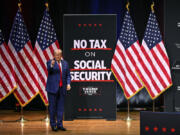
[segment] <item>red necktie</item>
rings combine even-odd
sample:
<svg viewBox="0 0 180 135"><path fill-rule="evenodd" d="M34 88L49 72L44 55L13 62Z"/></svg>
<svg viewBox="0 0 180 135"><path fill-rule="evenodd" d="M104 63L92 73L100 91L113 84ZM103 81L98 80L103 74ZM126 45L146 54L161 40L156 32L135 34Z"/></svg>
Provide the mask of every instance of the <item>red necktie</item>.
<svg viewBox="0 0 180 135"><path fill-rule="evenodd" d="M61 88L63 84L62 79L62 73L60 63L58 64L60 71L60 80L59 85Z"/></svg>

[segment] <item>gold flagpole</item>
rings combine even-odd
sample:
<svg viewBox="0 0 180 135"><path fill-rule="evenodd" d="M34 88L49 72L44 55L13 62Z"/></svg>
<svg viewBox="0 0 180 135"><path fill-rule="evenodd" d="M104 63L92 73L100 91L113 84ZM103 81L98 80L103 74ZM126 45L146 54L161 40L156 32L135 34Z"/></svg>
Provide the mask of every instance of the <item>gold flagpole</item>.
<svg viewBox="0 0 180 135"><path fill-rule="evenodd" d="M16 120L17 121L23 123L27 121L27 120L24 119L24 115L23 108L21 105L21 113L20 111L21 114L20 119ZM22 12L22 7L21 9L22 4L20 0L19 0L18 5L18 9L19 7L20 12Z"/></svg>
<svg viewBox="0 0 180 135"><path fill-rule="evenodd" d="M154 10L154 1L151 5L151 10L154 14L155 11ZM152 111L155 112L155 100L153 100L153 102Z"/></svg>
<svg viewBox="0 0 180 135"><path fill-rule="evenodd" d="M126 120L127 121L131 121L132 120L130 116L130 102L128 98L128 114Z"/></svg>
<svg viewBox="0 0 180 135"><path fill-rule="evenodd" d="M47 1L45 4L47 10L49 11L49 5Z"/></svg>
<svg viewBox="0 0 180 135"><path fill-rule="evenodd" d="M18 5L18 7L20 11L21 13L22 11L22 7L21 9L22 4L19 0Z"/></svg>
<svg viewBox="0 0 180 135"><path fill-rule="evenodd" d="M44 121L48 123L49 123L50 119L49 121L49 114L48 116L49 112L48 109L48 105L46 105L46 115L44 119L41 121ZM45 4L47 10L49 11L49 5L47 1Z"/></svg>
<svg viewBox="0 0 180 135"><path fill-rule="evenodd" d="M21 113L20 111L21 115L20 119L19 119L15 121L23 123L29 120L24 119L24 113L22 105L21 108Z"/></svg>
<svg viewBox="0 0 180 135"><path fill-rule="evenodd" d="M49 115L48 109L48 105L46 105L46 115L44 119L41 121L44 121L48 123L50 120L49 121L49 117L48 113Z"/></svg>
<svg viewBox="0 0 180 135"><path fill-rule="evenodd" d="M129 4L130 6L129 0L126 5L126 8L129 13Z"/></svg>
<svg viewBox="0 0 180 135"><path fill-rule="evenodd" d="M151 10L154 14L155 11L154 10L154 1L151 5Z"/></svg>
<svg viewBox="0 0 180 135"><path fill-rule="evenodd" d="M127 114L127 118L124 120L129 121L133 120L130 118L130 102L128 98L127 103L128 107L127 110L128 108L127 112L128 110ZM130 6L129 0L126 5L126 8L128 12L130 11L129 8L129 4Z"/></svg>

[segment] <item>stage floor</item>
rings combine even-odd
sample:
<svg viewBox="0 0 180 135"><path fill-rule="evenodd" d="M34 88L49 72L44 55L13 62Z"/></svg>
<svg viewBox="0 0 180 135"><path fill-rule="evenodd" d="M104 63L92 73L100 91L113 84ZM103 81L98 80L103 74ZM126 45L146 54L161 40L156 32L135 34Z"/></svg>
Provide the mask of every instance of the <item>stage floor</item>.
<svg viewBox="0 0 180 135"><path fill-rule="evenodd" d="M25 119L30 120L22 124L22 123L18 122L12 122L20 118L20 114L16 112L0 110L0 135L53 135L57 134L66 135L78 135L76 134L85 135L139 135L140 133L140 127L139 112L131 112L130 115L133 120L129 122L128 122L124 120L127 116L127 112L117 112L117 120L115 121L107 121L103 119L80 119L72 121L64 121L64 127L68 130L64 132L65 131L52 132L48 122L47 123L41 120L45 117L45 111L25 111L24 113Z"/></svg>

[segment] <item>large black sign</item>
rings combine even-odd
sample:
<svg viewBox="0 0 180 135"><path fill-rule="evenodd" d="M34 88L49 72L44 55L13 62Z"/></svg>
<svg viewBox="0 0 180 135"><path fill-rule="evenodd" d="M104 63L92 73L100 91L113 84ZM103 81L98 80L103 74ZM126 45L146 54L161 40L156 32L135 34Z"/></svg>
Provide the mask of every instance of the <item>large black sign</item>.
<svg viewBox="0 0 180 135"><path fill-rule="evenodd" d="M165 94L165 111L180 111L180 13L179 15L180 11L179 4L180 6L180 1L174 0L166 0L165 3L165 18L165 46L166 44L168 55L169 53L172 74L173 84L173 85Z"/></svg>
<svg viewBox="0 0 180 135"><path fill-rule="evenodd" d="M70 66L72 84L71 82L72 89L66 97L65 116L65 120L71 120L77 118L105 118L109 120L113 120L116 119L116 85L114 81L113 75L110 69L111 62L113 55L116 43L116 15L64 15L64 26L63 55L64 59L68 61Z"/></svg>

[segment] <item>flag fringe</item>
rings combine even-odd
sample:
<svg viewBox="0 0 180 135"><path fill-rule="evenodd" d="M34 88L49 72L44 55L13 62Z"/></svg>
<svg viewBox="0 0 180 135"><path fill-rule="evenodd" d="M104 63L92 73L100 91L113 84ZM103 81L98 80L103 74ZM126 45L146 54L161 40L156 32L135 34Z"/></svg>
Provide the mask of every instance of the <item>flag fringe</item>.
<svg viewBox="0 0 180 135"><path fill-rule="evenodd" d="M45 102L45 101L43 97L41 92L39 92L39 94L45 106L48 106L49 104Z"/></svg>
<svg viewBox="0 0 180 135"><path fill-rule="evenodd" d="M152 100L154 100L158 97L169 88L174 84L172 83L168 85L170 86L168 86L159 93L158 94L157 96L153 97L152 96L150 93L150 92L145 84L142 80L138 72L136 70L136 73L138 76L140 80L143 84L143 85L146 89L148 93Z"/></svg>
<svg viewBox="0 0 180 135"><path fill-rule="evenodd" d="M117 81L121 87L127 100L128 100L134 96L145 87L143 86L134 93L132 93L134 94L129 97L126 96L124 88L123 88L121 83L120 82L117 78L113 70L111 68L111 70Z"/></svg>
<svg viewBox="0 0 180 135"><path fill-rule="evenodd" d="M22 104L20 100L15 93L13 93L15 97L21 106L22 107L24 107L32 101L39 93L39 91L37 92L36 93L31 99L26 102L27 103Z"/></svg>
<svg viewBox="0 0 180 135"><path fill-rule="evenodd" d="M14 92L14 91L17 87L18 86L14 86L14 88L8 92L8 95L7 93L5 97L4 95L4 97L0 99L0 103L1 102L6 98L12 93Z"/></svg>

